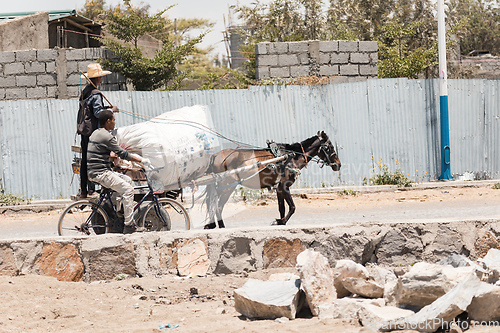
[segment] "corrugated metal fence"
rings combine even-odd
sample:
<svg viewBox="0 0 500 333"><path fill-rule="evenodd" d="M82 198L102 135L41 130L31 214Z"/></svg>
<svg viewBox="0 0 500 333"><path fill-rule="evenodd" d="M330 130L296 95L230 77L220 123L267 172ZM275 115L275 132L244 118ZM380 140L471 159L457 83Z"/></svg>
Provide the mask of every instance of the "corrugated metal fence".
<svg viewBox="0 0 500 333"><path fill-rule="evenodd" d="M229 138L256 146L265 146L266 139L289 143L301 141L316 134L320 130L324 130L336 145L343 167L339 173L313 164L303 170L296 187L317 187L335 185L359 185L379 162L387 164L392 171L398 167L416 181L437 180L440 172L439 96L437 80L375 79L363 82L315 86L259 86L244 90L181 91L171 92L106 92L107 98L124 110L148 116L155 116L166 111L197 104L208 105L217 131ZM73 156L70 147L75 141L75 129L77 100L51 100L0 101L0 163L2 184L7 192L41 199L63 197L76 193L78 182L76 177L71 186L72 174L71 163ZM449 80L449 98L451 157L451 171L456 176L471 171L479 177L497 179L500 174L500 161L496 145L500 138L500 80ZM128 125L142 120L122 113L117 115L117 126Z"/></svg>

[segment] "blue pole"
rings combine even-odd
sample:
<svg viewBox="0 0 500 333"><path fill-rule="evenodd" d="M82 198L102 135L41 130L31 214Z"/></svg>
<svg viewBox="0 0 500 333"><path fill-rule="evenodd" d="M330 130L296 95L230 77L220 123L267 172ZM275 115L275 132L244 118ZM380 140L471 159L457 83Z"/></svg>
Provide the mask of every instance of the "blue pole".
<svg viewBox="0 0 500 333"><path fill-rule="evenodd" d="M440 96L440 122L441 126L440 130L441 134L441 175L440 179L444 180L448 180L452 179L450 167L450 154L449 131L448 103L448 96L447 95L443 96Z"/></svg>
<svg viewBox="0 0 500 333"><path fill-rule="evenodd" d="M437 0L438 39L439 71L440 95L440 121L441 143L441 173L440 180L448 180L452 179L450 168L450 153L449 130L448 105L447 73L446 52L445 23L444 0Z"/></svg>

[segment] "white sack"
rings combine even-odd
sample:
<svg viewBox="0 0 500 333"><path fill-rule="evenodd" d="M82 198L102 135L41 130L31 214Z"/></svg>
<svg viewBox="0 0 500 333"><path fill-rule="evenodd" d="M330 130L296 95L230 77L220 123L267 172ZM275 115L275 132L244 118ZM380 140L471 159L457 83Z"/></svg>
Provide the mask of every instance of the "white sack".
<svg viewBox="0 0 500 333"><path fill-rule="evenodd" d="M208 168L211 154L220 150L218 139L212 130L213 126L208 107L201 105L196 105L167 112L148 121L116 129L118 144L128 151L138 154L149 159L155 168L161 168L158 172L154 172L149 175L153 181L155 189L163 189L167 190L181 188L179 184L189 182L203 175Z"/></svg>

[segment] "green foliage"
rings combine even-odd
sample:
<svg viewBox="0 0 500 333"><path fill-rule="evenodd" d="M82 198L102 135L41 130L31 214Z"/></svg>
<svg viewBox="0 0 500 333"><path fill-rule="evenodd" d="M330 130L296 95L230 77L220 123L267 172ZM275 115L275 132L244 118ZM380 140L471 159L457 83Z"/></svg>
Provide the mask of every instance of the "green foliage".
<svg viewBox="0 0 500 333"><path fill-rule="evenodd" d="M379 38L379 56L380 60L378 61L379 77L384 78L389 78L406 77L412 79L418 78L418 74L422 73L426 69L436 63L437 49L437 43L433 42L428 45L421 46L411 49L409 45L409 38L417 34L417 29L424 23L421 21L411 23L406 27L397 19L395 19L385 25L382 30L383 32Z"/></svg>
<svg viewBox="0 0 500 333"><path fill-rule="evenodd" d="M243 187L239 186L234 192L233 196L237 198L241 198L244 202L250 201L254 201L262 198L263 196L264 190L262 189L250 189Z"/></svg>
<svg viewBox="0 0 500 333"><path fill-rule="evenodd" d="M181 86L177 65L183 62L186 57L194 52L196 44L202 41L204 34L190 40L183 44L176 46L174 41L170 41L166 38L161 49L157 51L154 57L147 57L138 45L139 38L146 34L164 34L169 21L162 16L166 10L161 11L154 15L149 15L147 11L142 8L134 7L125 1L127 7L125 11L115 10L107 10L106 15L107 29L114 36L121 40L108 37L97 38L113 52L116 58L100 60L101 64L105 67L122 74L133 83L135 90L148 91L168 87L170 83L175 88Z"/></svg>
<svg viewBox="0 0 500 333"><path fill-rule="evenodd" d="M500 183L496 183L491 187L494 189L500 189Z"/></svg>
<svg viewBox="0 0 500 333"><path fill-rule="evenodd" d="M397 185L403 187L410 187L413 181L409 178L404 175L399 167L393 172L385 163L382 163L382 158L377 165L373 169L373 173L371 177L363 177L363 185Z"/></svg>
<svg viewBox="0 0 500 333"><path fill-rule="evenodd" d="M104 11L105 1L103 0L86 0L85 4L81 10L80 8L77 12L81 15L85 17L90 19L95 20L97 19L98 15Z"/></svg>
<svg viewBox="0 0 500 333"><path fill-rule="evenodd" d="M345 196L356 196L357 194L357 192L353 190L349 190L343 189L345 190L339 191L338 190L337 194L342 197Z"/></svg>
<svg viewBox="0 0 500 333"><path fill-rule="evenodd" d="M2 184L2 180L0 177L0 204L13 205L23 203L28 203L31 201L21 196L13 194L5 193L5 191Z"/></svg>

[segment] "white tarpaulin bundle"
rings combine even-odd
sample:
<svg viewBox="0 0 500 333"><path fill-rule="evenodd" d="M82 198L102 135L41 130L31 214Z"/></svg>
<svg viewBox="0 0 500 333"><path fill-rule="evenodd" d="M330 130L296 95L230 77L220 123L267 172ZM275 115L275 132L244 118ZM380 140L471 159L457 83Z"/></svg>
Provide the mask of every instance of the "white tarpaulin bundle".
<svg viewBox="0 0 500 333"><path fill-rule="evenodd" d="M148 121L124 127L118 128L117 133L118 144L128 151L138 154L149 159L155 169L159 168L158 172L151 172L150 177L153 181L155 189L161 188L168 190L180 188L179 184L190 182L203 175L206 171L209 165L211 155L220 150L219 141L213 130L212 120L207 106L197 105L167 112Z"/></svg>

